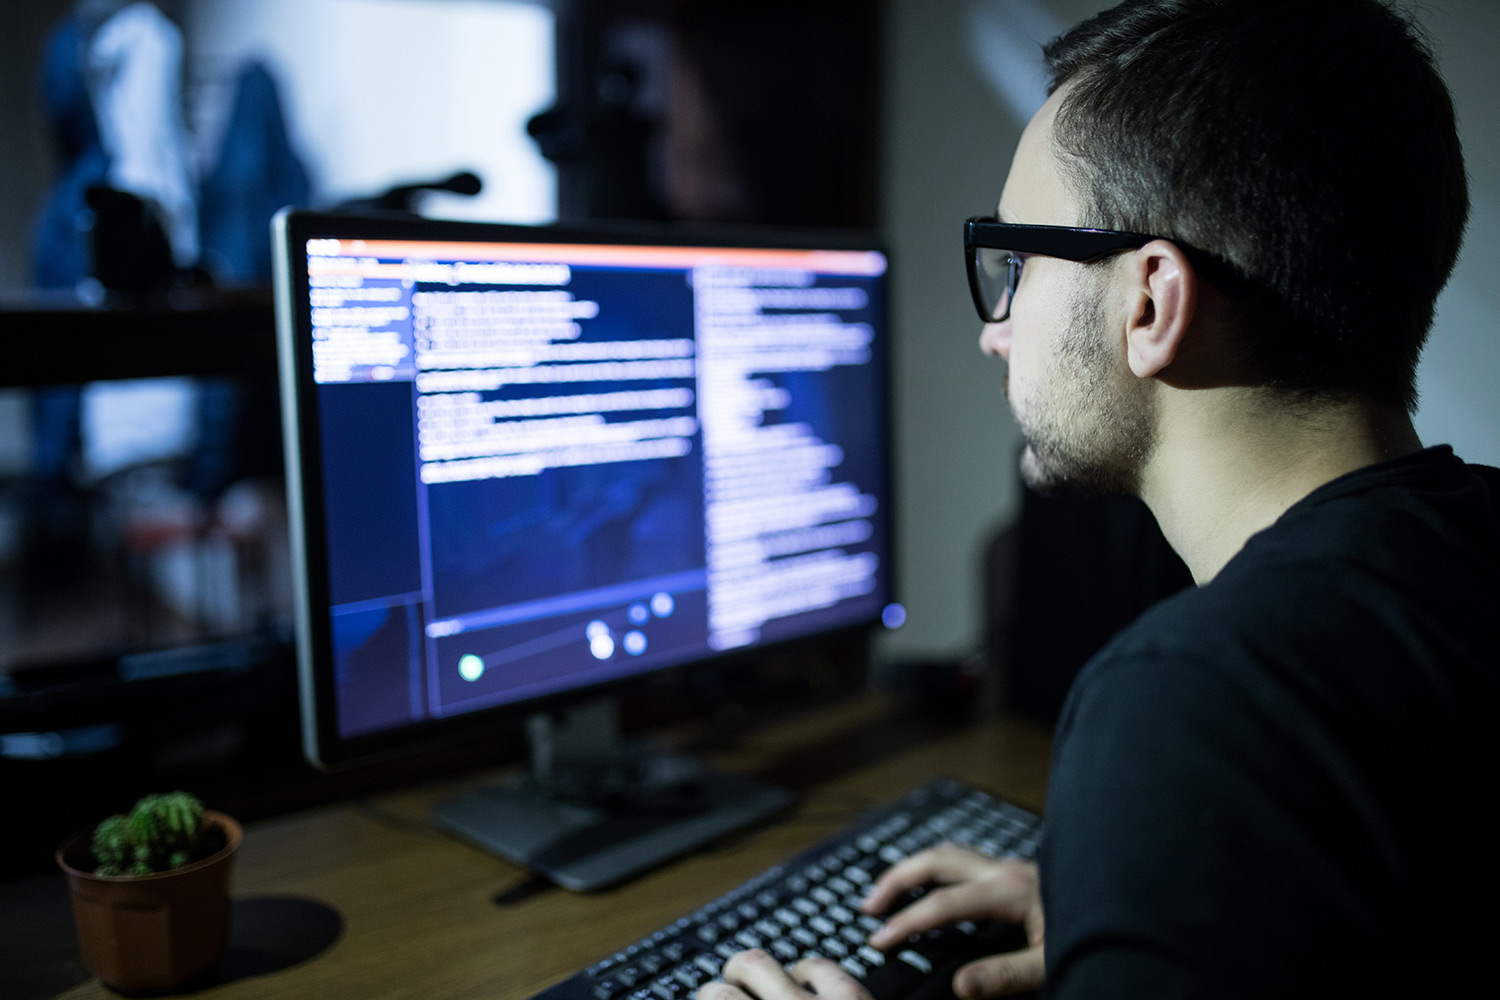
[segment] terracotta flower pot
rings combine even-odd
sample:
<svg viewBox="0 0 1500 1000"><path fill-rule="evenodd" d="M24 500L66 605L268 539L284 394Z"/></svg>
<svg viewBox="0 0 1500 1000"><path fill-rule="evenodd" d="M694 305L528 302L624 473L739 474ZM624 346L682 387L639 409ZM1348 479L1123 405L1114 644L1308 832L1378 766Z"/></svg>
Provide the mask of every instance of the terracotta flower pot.
<svg viewBox="0 0 1500 1000"><path fill-rule="evenodd" d="M91 873L96 864L91 849L92 829L76 835L58 850L56 857L69 882L83 963L100 981L122 993L152 993L169 989L210 968L222 955L228 938L229 890L232 862L242 839L242 829L232 817L208 810L202 815L205 826L222 831L226 846L209 857L178 869L141 876L98 876Z"/></svg>

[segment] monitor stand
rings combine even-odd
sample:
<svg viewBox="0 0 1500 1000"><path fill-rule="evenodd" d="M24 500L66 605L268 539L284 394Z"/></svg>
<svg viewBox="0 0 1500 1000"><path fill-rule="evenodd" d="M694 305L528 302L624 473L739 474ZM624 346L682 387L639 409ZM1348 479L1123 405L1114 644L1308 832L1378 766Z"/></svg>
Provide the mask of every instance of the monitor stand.
<svg viewBox="0 0 1500 1000"><path fill-rule="evenodd" d="M432 819L440 828L522 865L568 889L583 891L604 888L704 845L728 833L766 819L791 805L792 793L745 778L712 771L693 758L621 743L613 700L597 700L556 713L538 713L527 718L531 770L502 785L480 788L435 806Z"/></svg>

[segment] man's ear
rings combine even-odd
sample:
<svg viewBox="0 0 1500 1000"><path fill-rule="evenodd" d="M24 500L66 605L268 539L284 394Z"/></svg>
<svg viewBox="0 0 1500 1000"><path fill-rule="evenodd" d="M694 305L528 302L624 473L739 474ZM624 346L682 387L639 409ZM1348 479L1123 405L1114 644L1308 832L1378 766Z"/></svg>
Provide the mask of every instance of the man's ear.
<svg viewBox="0 0 1500 1000"><path fill-rule="evenodd" d="M1132 259L1130 275L1130 304L1125 332L1129 367L1138 378L1154 377L1177 358L1197 309L1199 279L1180 248L1166 240L1156 240L1137 250Z"/></svg>

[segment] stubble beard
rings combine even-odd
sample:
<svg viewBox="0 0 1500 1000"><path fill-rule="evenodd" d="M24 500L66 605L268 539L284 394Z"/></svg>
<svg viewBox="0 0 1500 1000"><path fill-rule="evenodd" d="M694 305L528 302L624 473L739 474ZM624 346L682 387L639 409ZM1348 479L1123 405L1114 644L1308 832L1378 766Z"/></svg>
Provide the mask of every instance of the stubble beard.
<svg viewBox="0 0 1500 1000"><path fill-rule="evenodd" d="M1155 407L1146 383L1121 369L1104 338L1106 319L1102 281L1087 281L1070 300L1068 326L1055 348L1053 379L1047 386L1033 387L1013 410L1025 444L1020 465L1023 481L1037 492L1050 495L1079 494L1139 494L1142 472L1155 442Z"/></svg>

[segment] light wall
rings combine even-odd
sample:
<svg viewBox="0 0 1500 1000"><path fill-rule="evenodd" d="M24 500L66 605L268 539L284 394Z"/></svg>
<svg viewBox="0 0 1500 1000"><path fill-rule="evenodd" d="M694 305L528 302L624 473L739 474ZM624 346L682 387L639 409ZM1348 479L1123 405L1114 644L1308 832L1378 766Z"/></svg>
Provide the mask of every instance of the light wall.
<svg viewBox="0 0 1500 1000"><path fill-rule="evenodd" d="M1419 373L1420 404L1416 428L1426 444L1450 443L1465 459L1500 466L1500 129L1500 4L1489 0L1426 0L1415 12L1436 42L1442 69L1455 98L1469 176L1472 209L1463 252L1450 284L1439 299L1437 319ZM1402 249L1397 240L1391 250L1398 255Z"/></svg>
<svg viewBox="0 0 1500 1000"><path fill-rule="evenodd" d="M214 154L214 123L220 120L235 75L249 59L264 61L281 86L292 142L311 172L316 200L322 203L372 196L399 183L440 179L460 169L472 169L484 179L484 191L474 198L433 194L420 206L425 214L524 223L550 222L556 217L556 172L524 130L529 118L551 106L554 98L554 14L545 5L525 0L191 0L183 15L197 131L205 160Z"/></svg>
<svg viewBox="0 0 1500 1000"><path fill-rule="evenodd" d="M1014 78L1032 70L999 58L1000 40L978 45L975 38L1005 26L1022 54L1050 36L1050 28L1069 25L1109 5L1091 0L890 0L887 31L887 103L883 220L896 271L894 368L898 456L899 587L909 624L884 638L879 651L884 658L961 656L978 648L982 632L981 556L988 540L1018 515L1020 491L1014 458L1019 439L1001 394L1003 365L976 350L978 330L963 275L959 225L965 217L992 210L1004 181L1027 99ZM1449 442L1467 459L1500 466L1500 230L1500 47L1500 5L1490 0L1425 0L1415 15L1432 35L1458 107L1474 206L1465 250L1452 282L1440 300L1438 318L1419 376L1422 401L1416 426L1426 444Z"/></svg>

